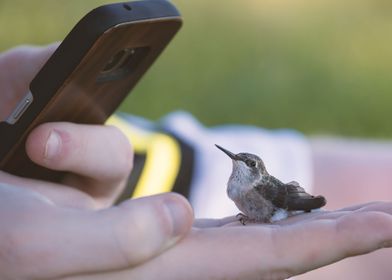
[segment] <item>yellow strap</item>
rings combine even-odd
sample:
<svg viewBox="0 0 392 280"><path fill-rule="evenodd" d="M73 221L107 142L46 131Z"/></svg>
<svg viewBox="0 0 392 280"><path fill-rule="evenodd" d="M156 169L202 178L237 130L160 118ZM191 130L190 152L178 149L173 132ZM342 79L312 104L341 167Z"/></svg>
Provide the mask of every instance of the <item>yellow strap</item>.
<svg viewBox="0 0 392 280"><path fill-rule="evenodd" d="M146 161L142 172L133 194L133 197L138 197L156 194L171 191L179 171L181 160L181 150L177 141L165 134L156 132L146 131L131 125L127 122L117 116L111 116L106 123L106 124L118 127L128 138L134 149L135 153L146 153Z"/></svg>

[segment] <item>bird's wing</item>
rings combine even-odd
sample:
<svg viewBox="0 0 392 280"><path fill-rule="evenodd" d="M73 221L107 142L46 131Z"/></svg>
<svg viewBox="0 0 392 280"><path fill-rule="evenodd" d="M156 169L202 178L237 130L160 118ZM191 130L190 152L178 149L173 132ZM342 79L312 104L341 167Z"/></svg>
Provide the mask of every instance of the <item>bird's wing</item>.
<svg viewBox="0 0 392 280"><path fill-rule="evenodd" d="M319 208L325 205L326 201L324 197L320 196L313 196L309 194L296 182L292 182L285 184L280 181L273 176L269 176L267 179L263 179L261 183L254 187L262 196L272 202L276 207L285 209L293 211L298 210L308 211Z"/></svg>
<svg viewBox="0 0 392 280"><path fill-rule="evenodd" d="M291 181L288 183L287 184L291 185L300 186L300 184L296 181Z"/></svg>
<svg viewBox="0 0 392 280"><path fill-rule="evenodd" d="M315 196L311 195L304 190L305 189L299 186L300 185L294 184L289 183L284 185L284 189L286 190L286 200L285 202L287 210L299 210L308 211L322 207L326 204L326 199L322 196Z"/></svg>
<svg viewBox="0 0 392 280"><path fill-rule="evenodd" d="M270 201L274 204L274 206L281 208L286 208L285 204L287 193L285 189L284 187L283 189L284 183L272 176L268 176L267 178L263 178L262 180L255 188L264 198Z"/></svg>

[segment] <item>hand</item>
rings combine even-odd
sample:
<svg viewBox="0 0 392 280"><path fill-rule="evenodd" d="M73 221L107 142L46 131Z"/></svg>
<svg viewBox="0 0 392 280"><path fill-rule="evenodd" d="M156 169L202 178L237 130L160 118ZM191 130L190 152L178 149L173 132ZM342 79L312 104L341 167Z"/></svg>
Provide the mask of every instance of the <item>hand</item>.
<svg viewBox="0 0 392 280"><path fill-rule="evenodd" d="M359 205L335 211L312 212L291 217L276 224L248 224L244 226L233 218L218 220L198 220L195 224L195 228L176 246L141 266L128 270L109 272L103 276L95 274L89 276L65 278L69 279L172 279L285 279L340 260L344 258L356 255L365 254L378 249L392 246L392 203L375 202L363 205Z"/></svg>
<svg viewBox="0 0 392 280"><path fill-rule="evenodd" d="M132 168L133 156L129 142L115 127L78 125L63 123L48 123L36 128L30 135L26 144L28 154L33 161L40 165L56 170L68 170L72 172L64 180L63 184L75 187L83 192L77 192L77 196L82 196L86 199L93 198L90 202L96 208L110 206L122 191ZM0 112L11 111L20 97L28 91L28 85L34 76L57 47L59 44L53 44L46 47L21 46L10 50L0 55L0 84L2 85L0 94L1 98ZM39 191L39 185L28 182L28 187ZM117 164L113 167L112 160ZM67 193L74 192L68 189ZM96 142L93 138L100 139ZM69 200L66 196L64 201Z"/></svg>
<svg viewBox="0 0 392 280"><path fill-rule="evenodd" d="M156 256L176 244L189 230L193 221L191 208L185 199L175 194L168 194L127 201L115 207L107 208L115 199L122 189L131 169L133 154L129 143L121 133L113 127L101 126L78 125L67 123L46 123L32 131L27 140L26 151L34 162L52 169L70 172L61 184L58 184L17 177L0 171L0 279L48 279L127 269L139 265ZM0 94L6 100L1 103L4 109L12 105L12 100L8 98L26 91L28 82L32 78L39 67L51 53L54 47L36 48L26 47L15 49L0 56L0 79L2 87Z"/></svg>
<svg viewBox="0 0 392 280"><path fill-rule="evenodd" d="M1 91L0 114L1 120L5 119L16 105L19 100L28 92L29 84L34 76L53 52L57 48L58 44L53 44L44 48L40 47L26 46L20 46L0 54L0 79Z"/></svg>
<svg viewBox="0 0 392 280"><path fill-rule="evenodd" d="M126 201L118 206L98 211L82 208L80 203L77 208L64 205L62 197L60 203L34 191L14 185L1 184L0 185L0 279L55 279L71 275L83 275L89 273L102 273L109 271L128 269L147 261L175 244L187 233L192 221L191 210L185 200L180 196L171 194ZM69 195L65 186L51 186L44 183L34 182L41 185L40 190L60 187L59 194L63 191L64 195ZM48 190L52 195L55 190Z"/></svg>

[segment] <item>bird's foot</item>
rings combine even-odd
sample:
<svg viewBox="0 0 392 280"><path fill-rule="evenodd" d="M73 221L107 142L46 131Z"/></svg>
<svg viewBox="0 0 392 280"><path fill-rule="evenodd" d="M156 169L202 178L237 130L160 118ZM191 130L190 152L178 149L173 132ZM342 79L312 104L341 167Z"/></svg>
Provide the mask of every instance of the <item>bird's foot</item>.
<svg viewBox="0 0 392 280"><path fill-rule="evenodd" d="M245 224L249 221L249 217L241 213L240 213L236 215L236 217L242 225L247 225Z"/></svg>

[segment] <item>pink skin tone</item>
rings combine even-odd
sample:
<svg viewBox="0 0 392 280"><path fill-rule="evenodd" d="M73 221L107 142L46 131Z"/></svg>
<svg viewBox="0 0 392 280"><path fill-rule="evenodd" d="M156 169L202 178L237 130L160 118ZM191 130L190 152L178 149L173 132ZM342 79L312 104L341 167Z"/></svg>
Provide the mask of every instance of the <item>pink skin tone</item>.
<svg viewBox="0 0 392 280"><path fill-rule="evenodd" d="M132 150L124 136L113 127L77 125L68 123L51 123L40 126L30 134L26 147L28 155L37 163L57 170L69 171L70 175L61 183L57 184L16 177L0 171L0 253L0 278L9 279L206 279L282 279L312 270L354 255L364 254L392 244L392 203L377 202L354 206L334 211L317 212L293 217L272 225L264 224L241 225L234 217L218 220L194 220L191 207L183 197L172 193L126 201L116 207L111 205L122 189L132 166ZM18 91L25 92L28 82L54 49L53 45L46 48L20 48L0 56L0 80L3 94L10 96Z"/></svg>

